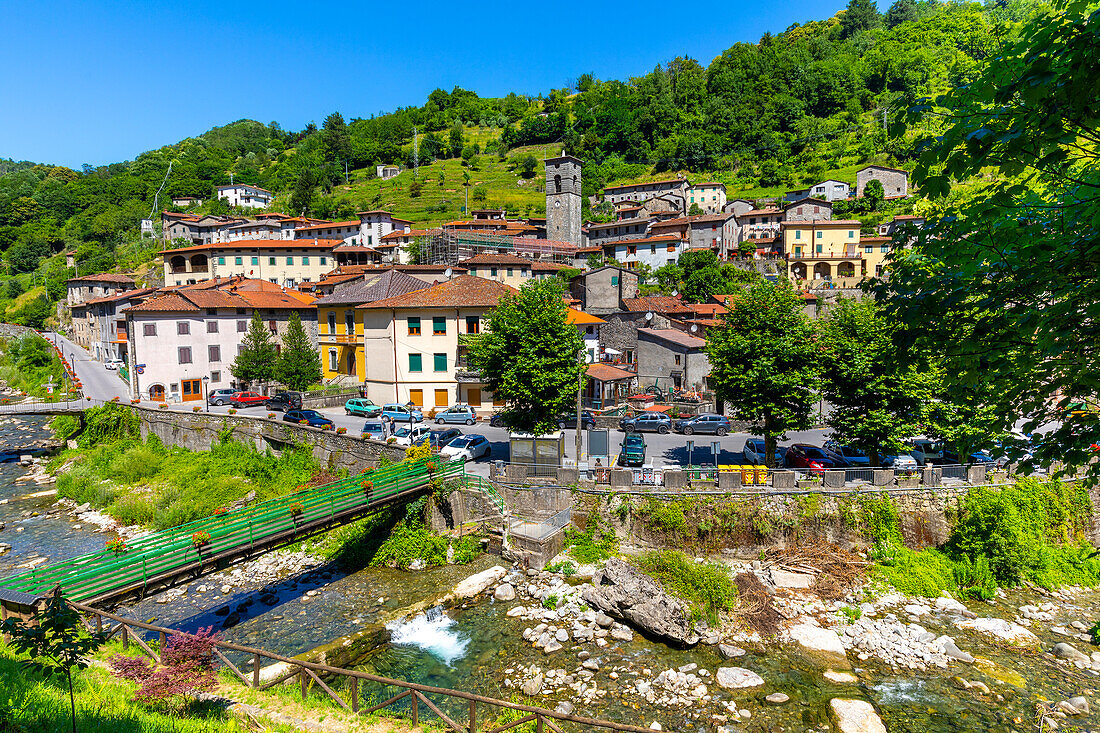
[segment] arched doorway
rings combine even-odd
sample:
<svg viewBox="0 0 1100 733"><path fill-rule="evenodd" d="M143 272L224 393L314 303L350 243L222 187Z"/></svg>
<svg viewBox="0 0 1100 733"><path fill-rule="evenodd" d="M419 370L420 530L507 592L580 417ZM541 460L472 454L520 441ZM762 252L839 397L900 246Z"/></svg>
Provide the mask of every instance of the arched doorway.
<svg viewBox="0 0 1100 733"><path fill-rule="evenodd" d="M187 271L187 259L181 255L177 255L172 257L170 261L171 271L174 274L183 273Z"/></svg>
<svg viewBox="0 0 1100 733"><path fill-rule="evenodd" d="M855 277L855 267L853 263L849 262L841 262L837 267L837 277Z"/></svg>
<svg viewBox="0 0 1100 733"><path fill-rule="evenodd" d="M206 272L208 271L208 260L205 254L197 254L190 257L191 268L191 272L195 273Z"/></svg>
<svg viewBox="0 0 1100 733"><path fill-rule="evenodd" d="M150 385L149 392L149 398L154 401L163 402L165 399L165 389L163 385L158 384Z"/></svg>
<svg viewBox="0 0 1100 733"><path fill-rule="evenodd" d="M832 273L830 264L824 262L820 262L814 265L814 279L820 280L821 279L829 279Z"/></svg>
<svg viewBox="0 0 1100 733"><path fill-rule="evenodd" d="M806 263L798 262L791 265L791 269L792 277L797 280L806 280Z"/></svg>

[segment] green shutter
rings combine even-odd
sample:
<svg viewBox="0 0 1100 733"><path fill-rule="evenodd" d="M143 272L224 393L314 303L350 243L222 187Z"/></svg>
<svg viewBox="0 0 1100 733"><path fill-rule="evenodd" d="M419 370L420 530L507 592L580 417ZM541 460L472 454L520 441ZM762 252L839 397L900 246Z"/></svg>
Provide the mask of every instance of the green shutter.
<svg viewBox="0 0 1100 733"><path fill-rule="evenodd" d="M434 372L443 372L447 371L447 353L436 353L434 356Z"/></svg>
<svg viewBox="0 0 1100 733"><path fill-rule="evenodd" d="M446 317L438 316L433 317L433 334L441 335L446 333Z"/></svg>
<svg viewBox="0 0 1100 733"><path fill-rule="evenodd" d="M422 372L422 355L419 353L409 353L409 372Z"/></svg>

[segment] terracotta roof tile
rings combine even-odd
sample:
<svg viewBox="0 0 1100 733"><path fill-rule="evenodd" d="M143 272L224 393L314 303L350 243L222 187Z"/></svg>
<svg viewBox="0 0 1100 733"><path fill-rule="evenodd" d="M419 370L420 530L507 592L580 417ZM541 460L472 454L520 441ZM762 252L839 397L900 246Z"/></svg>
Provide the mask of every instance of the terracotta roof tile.
<svg viewBox="0 0 1100 733"><path fill-rule="evenodd" d="M507 253L482 253L461 261L460 260L459 264L466 267L481 265L514 265L524 267L529 267L533 264L532 260Z"/></svg>
<svg viewBox="0 0 1100 733"><path fill-rule="evenodd" d="M604 382L613 381L620 381L635 378L637 374L608 364L598 363L587 365L586 374L593 379Z"/></svg>
<svg viewBox="0 0 1100 733"><path fill-rule="evenodd" d="M195 253L215 250L238 249L304 249L331 250L343 241L338 239L243 239L230 242L214 243L174 249L162 250L157 254L166 255L181 253Z"/></svg>
<svg viewBox="0 0 1100 733"><path fill-rule="evenodd" d="M142 303L133 305L128 309L130 313L145 312L196 312L201 309L178 293L169 293L149 299Z"/></svg>
<svg viewBox="0 0 1100 733"><path fill-rule="evenodd" d="M115 273L102 273L94 275L77 277L67 280L67 282L103 282L129 284L133 284L134 280L127 275Z"/></svg>
<svg viewBox="0 0 1100 733"><path fill-rule="evenodd" d="M657 329L639 328L638 331L639 336L646 335L656 339L678 344L678 345L690 348L703 348L707 342L704 339L695 337L680 331L673 329Z"/></svg>
<svg viewBox="0 0 1100 733"><path fill-rule="evenodd" d="M623 303L627 311L636 313L640 312L677 313L688 313L692 310L677 297L661 295L655 295L624 299Z"/></svg>
<svg viewBox="0 0 1100 733"><path fill-rule="evenodd" d="M449 281L435 284L428 288L358 306L362 308L425 308L444 307L448 308L465 307L495 307L503 296L518 293L516 289L498 282L468 275L461 275Z"/></svg>
<svg viewBox="0 0 1100 733"><path fill-rule="evenodd" d="M394 269L390 269L382 272L365 275L349 275L345 277L364 277L363 281L346 287L329 295L322 297L316 301L316 306L357 305L397 296L427 288L428 284L421 280Z"/></svg>

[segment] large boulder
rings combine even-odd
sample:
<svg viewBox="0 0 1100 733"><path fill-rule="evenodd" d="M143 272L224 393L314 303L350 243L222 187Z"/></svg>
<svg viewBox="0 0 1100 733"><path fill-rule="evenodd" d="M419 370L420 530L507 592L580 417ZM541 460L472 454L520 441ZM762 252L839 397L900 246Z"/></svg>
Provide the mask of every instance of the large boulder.
<svg viewBox="0 0 1100 733"><path fill-rule="evenodd" d="M845 670L850 667L844 647L839 636L835 631L810 624L797 624L790 629L790 638L796 643L801 654L820 666L832 669Z"/></svg>
<svg viewBox="0 0 1100 733"><path fill-rule="evenodd" d="M584 588L582 596L587 604L613 618L621 620L649 636L661 639L680 646L694 646L701 638L692 621L690 609L686 604L665 592L656 581L620 559L612 557L603 569L595 574L591 585Z"/></svg>
<svg viewBox="0 0 1100 733"><path fill-rule="evenodd" d="M725 689L741 689L765 685L765 681L756 673L744 668L736 667L721 667L716 670L715 678L719 686Z"/></svg>
<svg viewBox="0 0 1100 733"><path fill-rule="evenodd" d="M1008 645L1018 647L1035 647L1039 645L1040 641L1033 633L1021 626L1002 619L983 617L971 619L963 619L956 622L958 628L971 631Z"/></svg>
<svg viewBox="0 0 1100 733"><path fill-rule="evenodd" d="M871 704L862 700L836 698L830 701L830 713L840 733L887 733L887 730Z"/></svg>
<svg viewBox="0 0 1100 733"><path fill-rule="evenodd" d="M450 595L456 600L474 597L485 591L503 578L508 573L507 569L501 566L495 566L470 576L459 582L452 590Z"/></svg>

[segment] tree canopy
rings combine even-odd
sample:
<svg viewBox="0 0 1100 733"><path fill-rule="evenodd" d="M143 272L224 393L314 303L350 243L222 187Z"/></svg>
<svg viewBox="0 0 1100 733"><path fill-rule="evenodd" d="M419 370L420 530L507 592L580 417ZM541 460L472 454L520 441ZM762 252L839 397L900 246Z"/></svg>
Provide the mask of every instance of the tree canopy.
<svg viewBox="0 0 1100 733"><path fill-rule="evenodd" d="M249 327L242 341L242 349L230 367L230 371L236 379L246 382L268 381L274 378L277 359L277 350L266 325L262 320L258 310L254 310Z"/></svg>
<svg viewBox="0 0 1100 733"><path fill-rule="evenodd" d="M299 391L306 390L309 386L320 382L322 375L320 359L317 349L312 345L301 321L300 314L296 311L291 314L286 332L283 338L282 348L275 365L274 377L290 389Z"/></svg>

